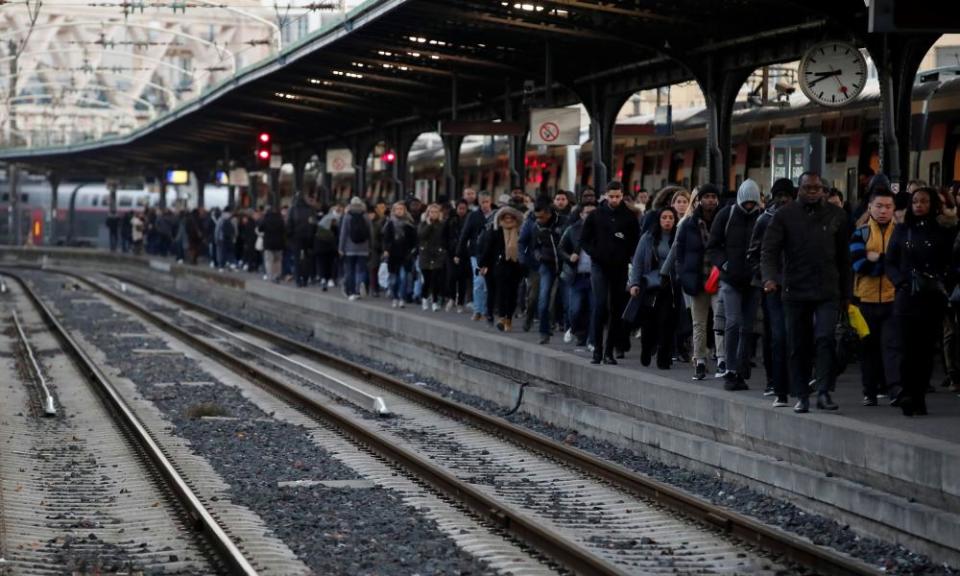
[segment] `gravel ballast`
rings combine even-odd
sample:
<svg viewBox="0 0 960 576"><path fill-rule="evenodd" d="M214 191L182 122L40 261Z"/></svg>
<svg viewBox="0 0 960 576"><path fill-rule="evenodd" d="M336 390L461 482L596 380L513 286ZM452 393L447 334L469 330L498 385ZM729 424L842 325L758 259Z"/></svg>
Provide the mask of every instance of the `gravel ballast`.
<svg viewBox="0 0 960 576"><path fill-rule="evenodd" d="M511 422L573 446L657 480L679 488L715 504L719 504L790 532L806 537L816 544L826 546L860 559L891 574L957 575L956 568L934 563L926 556L913 552L902 546L858 534L851 527L819 514L809 513L790 502L758 492L748 487L715 476L660 462L641 453L606 441L579 434L576 430L555 426L523 412L518 412L505 418ZM287 325L271 313L262 313L250 307L231 309L209 293L189 290L179 292L184 297L299 341L309 344L323 351L399 378L408 383L422 385L443 396L495 415L503 415L504 407L477 396L461 392L432 378L417 374L314 338L306 329Z"/></svg>
<svg viewBox="0 0 960 576"><path fill-rule="evenodd" d="M102 302L91 301L87 291L63 291L61 277L36 274L31 277L45 299L56 305L67 328L80 334L104 353L108 363L120 370L120 375L131 380L145 399L153 401L170 423L172 433L189 441L194 452L208 460L216 472L230 484L230 500L252 510L317 574L492 574L484 562L463 551L437 525L391 490L377 486L358 489L317 486L277 488L278 482L300 481L357 480L361 477L315 443L306 428L274 419L240 394L237 388L221 383L190 358L169 350L162 340L146 336L141 321ZM214 417L197 417L199 408L216 406ZM165 353L143 353L147 350L161 350Z"/></svg>

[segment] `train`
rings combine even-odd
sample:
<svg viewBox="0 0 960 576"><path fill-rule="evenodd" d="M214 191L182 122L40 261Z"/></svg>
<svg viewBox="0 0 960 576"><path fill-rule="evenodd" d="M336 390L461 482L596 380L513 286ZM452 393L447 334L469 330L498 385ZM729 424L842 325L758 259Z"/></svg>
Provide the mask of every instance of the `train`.
<svg viewBox="0 0 960 576"><path fill-rule="evenodd" d="M840 109L827 109L811 103L798 91L779 104L747 107L746 102L735 110L732 126L732 160L728 181L718 184L734 191L745 178L752 178L766 188L771 184L771 142L775 137L793 134L815 133L825 136L823 177L829 184L851 198L861 193L867 176L880 171L880 90L876 80L869 82L858 100ZM633 190L656 190L668 184L679 184L689 188L707 181L704 143L707 131L707 111L703 108L674 110L671 134L658 134L653 115L637 116L618 121L614 134L614 161L607 173ZM924 72L915 83L912 96L912 120L913 142L899 144L910 148L910 165L904 168L910 177L925 180L932 186L944 186L960 180L960 66ZM532 194L553 194L572 183L574 191L594 185L591 144L588 140L588 127L583 127L580 147L530 147L525 157L526 191ZM508 145L505 137L467 137L461 147L460 176L462 185L500 195L509 191L511 181L507 161ZM444 153L437 135L426 146L414 147L409 156L412 190L425 199L435 199L444 186ZM391 198L394 190L392 176L378 160L368 170L367 198ZM352 177L334 178L333 188L336 199L344 200L352 194ZM575 169L574 179L565 175Z"/></svg>
<svg viewBox="0 0 960 576"><path fill-rule="evenodd" d="M63 181L58 185L56 215L52 211L52 187L45 176L23 172L19 172L18 185L20 218L17 222L10 196L9 172L0 169L0 243L20 245L62 245L96 247L108 247L110 235L105 225L109 209L109 191L105 182L78 181ZM139 211L159 206L160 195L144 182L117 189L117 212L122 215L130 211ZM212 206L225 206L229 190L224 186L207 185L204 191L206 204ZM169 186L168 198L171 205L192 207L191 194L187 187Z"/></svg>

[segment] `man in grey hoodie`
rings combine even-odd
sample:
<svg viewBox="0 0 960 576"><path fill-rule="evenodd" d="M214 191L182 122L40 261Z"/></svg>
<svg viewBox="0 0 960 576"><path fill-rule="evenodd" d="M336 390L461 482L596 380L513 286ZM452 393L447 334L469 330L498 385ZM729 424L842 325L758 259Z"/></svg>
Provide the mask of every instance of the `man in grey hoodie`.
<svg viewBox="0 0 960 576"><path fill-rule="evenodd" d="M339 243L339 252L344 261L344 274L345 290L350 300L359 299L367 284L367 265L369 256L370 242L372 235L371 224L367 216L367 210L365 202L360 197L353 197L350 201L348 208L341 221Z"/></svg>
<svg viewBox="0 0 960 576"><path fill-rule="evenodd" d="M724 303L725 321L724 345L727 371L724 375L724 388L729 391L749 389L746 382L750 375L751 339L755 316L760 300L760 289L752 284L753 274L746 258L754 226L761 212L760 207L761 196L759 186L751 179L746 179L738 189L736 203L721 210L713 222L707 248L707 256L714 266L720 269L721 293Z"/></svg>

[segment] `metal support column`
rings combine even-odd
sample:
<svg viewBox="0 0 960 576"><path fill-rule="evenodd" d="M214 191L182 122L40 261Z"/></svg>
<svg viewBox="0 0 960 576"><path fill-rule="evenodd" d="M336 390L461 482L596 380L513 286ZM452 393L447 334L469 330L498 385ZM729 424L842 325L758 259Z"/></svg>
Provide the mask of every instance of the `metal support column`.
<svg viewBox="0 0 960 576"><path fill-rule="evenodd" d="M116 179L111 178L107 180L106 185L108 190L109 212L111 213L115 213L117 208L117 195L118 183Z"/></svg>
<svg viewBox="0 0 960 576"><path fill-rule="evenodd" d="M526 170L524 161L526 153L527 131L523 135L515 136L508 136L509 149L507 158L511 189L518 188L525 189ZM504 106L504 121L519 121L519 113L515 108L511 93L511 87L508 79L505 85ZM521 119L525 125L529 122L529 118Z"/></svg>
<svg viewBox="0 0 960 576"><path fill-rule="evenodd" d="M160 209L165 209L167 206L167 184L165 176L166 176L165 172L162 168L158 173L159 199L158 205Z"/></svg>
<svg viewBox="0 0 960 576"><path fill-rule="evenodd" d="M235 206L236 202L236 186L231 183L228 187L228 193L227 204L231 209Z"/></svg>
<svg viewBox="0 0 960 576"><path fill-rule="evenodd" d="M351 148L354 164L354 186L352 196L356 196L362 198L366 198L367 174L367 160L375 144L355 138L352 144Z"/></svg>
<svg viewBox="0 0 960 576"><path fill-rule="evenodd" d="M207 171L203 170L198 171L194 171L194 178L195 176L197 190L196 207L201 208L205 208L205 188Z"/></svg>
<svg viewBox="0 0 960 576"><path fill-rule="evenodd" d="M21 207L19 185L19 172L18 167L14 162L7 165L8 175L9 189L12 211L12 224L10 230L12 230L11 244L19 247L22 243L22 211Z"/></svg>
<svg viewBox="0 0 960 576"><path fill-rule="evenodd" d="M707 173L710 182L716 184L722 191L730 187L730 170L732 157L731 140L732 115L737 95L752 71L744 69L723 70L709 57L704 66L694 69L695 76L706 101L708 127L705 153Z"/></svg>
<svg viewBox="0 0 960 576"><path fill-rule="evenodd" d="M595 192L599 196L606 192L610 175L614 170L614 140L613 135L617 114L620 108L619 99L615 99L603 93L602 88L593 83L591 87L589 103L587 110L591 122L590 131L592 147L592 162L593 184Z"/></svg>
<svg viewBox="0 0 960 576"><path fill-rule="evenodd" d="M442 137L444 149L444 173L445 179L444 194L450 199L457 199L460 195L460 157L461 147L464 137L460 136L449 135Z"/></svg>

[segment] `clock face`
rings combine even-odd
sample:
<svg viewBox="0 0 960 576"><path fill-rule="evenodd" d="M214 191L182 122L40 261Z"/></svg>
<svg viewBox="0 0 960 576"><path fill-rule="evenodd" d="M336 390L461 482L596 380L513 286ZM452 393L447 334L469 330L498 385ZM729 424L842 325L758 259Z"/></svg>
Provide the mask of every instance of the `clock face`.
<svg viewBox="0 0 960 576"><path fill-rule="evenodd" d="M863 90L867 77L867 66L864 56L856 47L846 43L832 41L815 45L807 51L799 66L799 82L802 91L810 100L824 106L841 106L855 99Z"/></svg>

